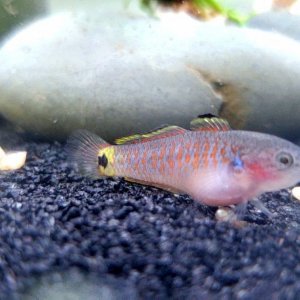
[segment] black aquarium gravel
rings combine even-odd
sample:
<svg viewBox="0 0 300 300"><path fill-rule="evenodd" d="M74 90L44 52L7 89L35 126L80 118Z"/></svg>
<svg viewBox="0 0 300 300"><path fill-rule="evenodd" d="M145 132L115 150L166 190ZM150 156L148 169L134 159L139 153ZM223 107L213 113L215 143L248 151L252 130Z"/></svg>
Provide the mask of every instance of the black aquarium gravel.
<svg viewBox="0 0 300 300"><path fill-rule="evenodd" d="M53 291L53 281L62 281L62 294L69 287L74 290L74 284L64 283L65 278L77 277L78 287L87 283L93 285L96 296L86 295L85 299L257 299L300 299L300 202L291 199L287 190L263 195L262 200L275 217L269 219L249 204L245 218L247 225L239 226L225 222L217 222L214 218L215 209L196 203L186 196L178 196L153 188L136 185L120 180L91 180L81 177L69 167L61 144L24 143L17 146L28 150L28 159L24 168L19 171L0 173L0 299L48 299L44 291ZM100 297L95 287L99 287L98 281L117 292L114 296ZM47 284L52 288L39 289L39 285ZM37 289L43 297L33 296Z"/></svg>

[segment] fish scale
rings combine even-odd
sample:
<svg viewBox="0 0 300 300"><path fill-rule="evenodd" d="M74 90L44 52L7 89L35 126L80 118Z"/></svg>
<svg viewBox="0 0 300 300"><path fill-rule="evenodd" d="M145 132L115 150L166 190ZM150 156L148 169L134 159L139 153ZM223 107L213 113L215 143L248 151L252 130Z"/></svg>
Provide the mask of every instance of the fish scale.
<svg viewBox="0 0 300 300"><path fill-rule="evenodd" d="M147 143L120 146L116 146L116 160L121 166L116 169L117 171L116 175L132 178L136 178L145 181L158 182L157 177L170 176L175 169L182 165L183 173L180 175L184 177L186 172L197 170L202 167L217 167L217 164L213 162L214 159L220 163L221 162L220 155L221 157L220 151L217 153L216 143L209 143L208 138L206 133L195 132L193 133L188 132L183 136L170 137L167 145L165 140L151 141ZM168 183L170 182L169 178L165 178L162 183ZM178 152L181 151L180 159L178 159ZM189 159L187 163L186 159L186 155L189 155ZM161 160L161 153L165 154Z"/></svg>

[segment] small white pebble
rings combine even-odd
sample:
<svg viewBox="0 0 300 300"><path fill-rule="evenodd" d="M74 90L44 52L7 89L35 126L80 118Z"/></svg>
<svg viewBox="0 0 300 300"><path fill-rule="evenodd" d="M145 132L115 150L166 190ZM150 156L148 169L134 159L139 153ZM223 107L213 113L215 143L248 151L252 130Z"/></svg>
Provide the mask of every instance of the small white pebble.
<svg viewBox="0 0 300 300"><path fill-rule="evenodd" d="M247 222L238 219L234 209L229 207L221 207L216 211L215 216L216 220L220 222L227 222L231 223L234 227L239 228L241 228L247 225Z"/></svg>
<svg viewBox="0 0 300 300"><path fill-rule="evenodd" d="M22 207L22 203L18 202L15 204L17 209L20 209Z"/></svg>
<svg viewBox="0 0 300 300"><path fill-rule="evenodd" d="M51 216L48 221L50 225L50 226L54 226L55 222L55 218Z"/></svg>
<svg viewBox="0 0 300 300"><path fill-rule="evenodd" d="M20 168L25 164L27 153L26 151L12 152L5 153L1 147L0 150L0 170L4 171L15 170Z"/></svg>
<svg viewBox="0 0 300 300"><path fill-rule="evenodd" d="M293 197L298 200L300 200L300 186L296 186L298 187L294 187L291 192Z"/></svg>
<svg viewBox="0 0 300 300"><path fill-rule="evenodd" d="M218 221L230 221L234 219L235 219L235 215L234 210L228 207L221 207L216 211L215 216Z"/></svg>

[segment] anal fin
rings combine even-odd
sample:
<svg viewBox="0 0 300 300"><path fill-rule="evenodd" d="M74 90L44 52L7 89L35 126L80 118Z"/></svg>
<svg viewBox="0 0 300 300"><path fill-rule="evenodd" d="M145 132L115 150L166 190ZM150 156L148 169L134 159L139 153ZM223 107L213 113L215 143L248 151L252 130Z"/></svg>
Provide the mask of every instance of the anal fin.
<svg viewBox="0 0 300 300"><path fill-rule="evenodd" d="M174 188L169 186L157 183L140 180L127 177L123 178L127 181L139 184L144 185L155 187L172 193L175 194L184 194L184 192L179 190L179 189Z"/></svg>

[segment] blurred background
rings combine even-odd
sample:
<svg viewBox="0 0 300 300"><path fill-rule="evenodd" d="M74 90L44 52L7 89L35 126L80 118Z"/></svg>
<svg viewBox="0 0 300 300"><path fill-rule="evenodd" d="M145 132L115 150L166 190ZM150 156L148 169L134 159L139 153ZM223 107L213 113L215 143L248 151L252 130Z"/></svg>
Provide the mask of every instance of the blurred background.
<svg viewBox="0 0 300 300"><path fill-rule="evenodd" d="M119 136L150 130L162 124L170 123L188 127L189 121L197 115L205 113L214 113L228 119L234 128L261 131L276 134L295 141L299 138L299 88L298 81L300 61L299 56L299 1L285 0L262 1L246 0L242 1L230 0L153 1L149 0L80 1L72 0L64 1L0 0L0 33L1 41L0 58L2 62L0 73L0 112L2 128L8 126L13 132L24 133L34 139L64 141L75 129L86 128L99 134L110 141Z"/></svg>

